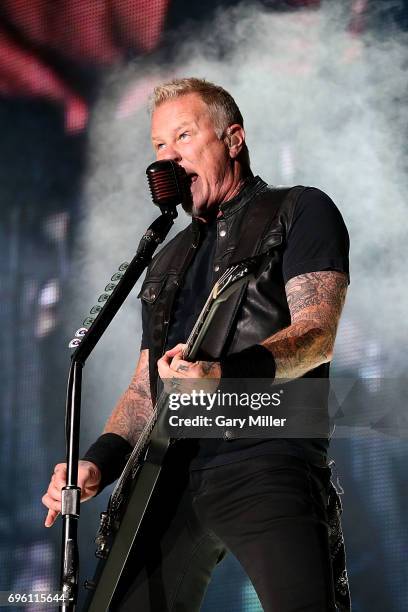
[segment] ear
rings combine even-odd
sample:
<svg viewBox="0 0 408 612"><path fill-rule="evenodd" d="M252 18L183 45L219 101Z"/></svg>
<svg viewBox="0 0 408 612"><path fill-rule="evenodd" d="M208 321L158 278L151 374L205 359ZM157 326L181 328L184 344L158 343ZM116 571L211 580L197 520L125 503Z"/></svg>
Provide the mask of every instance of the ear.
<svg viewBox="0 0 408 612"><path fill-rule="evenodd" d="M224 140L229 150L230 157L233 159L237 158L245 142L245 133L244 129L241 125L237 124L233 124L227 128L226 133Z"/></svg>

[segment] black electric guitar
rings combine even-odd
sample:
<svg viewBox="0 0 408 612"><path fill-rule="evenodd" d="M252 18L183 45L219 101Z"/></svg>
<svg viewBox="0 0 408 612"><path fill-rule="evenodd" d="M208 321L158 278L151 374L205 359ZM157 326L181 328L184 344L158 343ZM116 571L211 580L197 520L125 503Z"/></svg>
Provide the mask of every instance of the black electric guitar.
<svg viewBox="0 0 408 612"><path fill-rule="evenodd" d="M101 513L101 521L95 541L97 546L96 555L100 560L93 580L86 583L86 587L93 591L90 601L85 609L89 612L103 612L108 611L137 534L162 468L166 453L171 442L166 426L168 395L164 390L159 397L152 415L146 424L110 497L106 511ZM188 361L195 361L204 337L219 306L244 284L261 273L268 256L262 255L252 257L230 266L215 284L186 343L183 358Z"/></svg>

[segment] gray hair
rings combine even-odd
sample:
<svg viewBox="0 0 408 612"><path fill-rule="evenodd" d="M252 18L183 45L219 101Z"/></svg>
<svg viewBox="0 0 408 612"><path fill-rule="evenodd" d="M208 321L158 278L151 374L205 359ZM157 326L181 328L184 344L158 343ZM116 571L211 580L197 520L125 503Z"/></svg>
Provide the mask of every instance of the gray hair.
<svg viewBox="0 0 408 612"><path fill-rule="evenodd" d="M149 108L151 113L164 102L189 94L194 93L198 94L206 105L213 121L216 134L220 139L224 137L226 129L233 124L240 124L243 128L244 124L242 115L234 99L231 94L221 87L204 79L192 78L176 79L156 86L149 101ZM248 168L250 167L249 152L245 142L239 156L242 163Z"/></svg>

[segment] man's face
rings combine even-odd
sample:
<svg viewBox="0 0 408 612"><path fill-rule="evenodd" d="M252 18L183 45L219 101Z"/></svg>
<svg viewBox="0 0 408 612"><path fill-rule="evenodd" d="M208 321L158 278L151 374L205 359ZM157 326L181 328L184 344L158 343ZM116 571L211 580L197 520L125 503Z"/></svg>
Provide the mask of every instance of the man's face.
<svg viewBox="0 0 408 612"><path fill-rule="evenodd" d="M225 142L217 137L213 122L206 105L197 94L192 93L164 102L153 111L151 131L153 144L156 152L157 160L173 160L182 166L190 178L192 199L193 204L191 212L196 216L206 216L212 207L229 199L232 191L236 187L229 150Z"/></svg>

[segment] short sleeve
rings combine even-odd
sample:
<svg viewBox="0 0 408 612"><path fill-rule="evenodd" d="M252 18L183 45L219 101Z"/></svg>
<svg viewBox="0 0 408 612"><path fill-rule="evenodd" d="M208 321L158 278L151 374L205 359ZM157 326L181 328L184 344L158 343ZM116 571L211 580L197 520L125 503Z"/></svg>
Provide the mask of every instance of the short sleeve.
<svg viewBox="0 0 408 612"><path fill-rule="evenodd" d="M287 244L283 256L283 275L285 284L292 278L301 274L327 270L333 270L345 272L349 278L349 235L341 213L327 194L316 188L308 187L301 194L296 204L292 223L287 236Z"/></svg>

